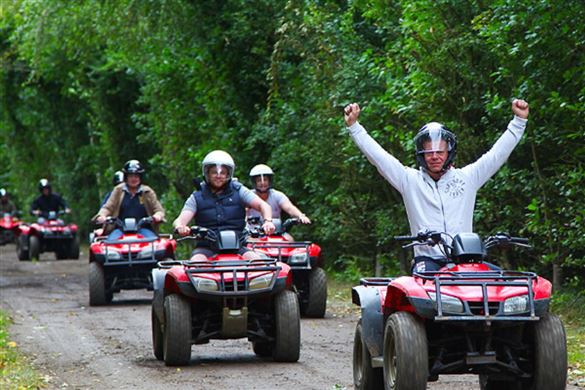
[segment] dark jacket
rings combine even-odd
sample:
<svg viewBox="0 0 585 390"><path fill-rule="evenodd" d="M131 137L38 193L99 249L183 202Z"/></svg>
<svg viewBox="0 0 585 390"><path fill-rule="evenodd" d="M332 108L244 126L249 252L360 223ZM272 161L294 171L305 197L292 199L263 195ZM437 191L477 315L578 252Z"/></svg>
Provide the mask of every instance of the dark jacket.
<svg viewBox="0 0 585 390"><path fill-rule="evenodd" d="M35 199L32 203L30 211L40 210L43 215L48 214L51 210L56 212L62 209L67 209L68 207L66 202L59 194L55 193L51 193L47 196L41 195Z"/></svg>

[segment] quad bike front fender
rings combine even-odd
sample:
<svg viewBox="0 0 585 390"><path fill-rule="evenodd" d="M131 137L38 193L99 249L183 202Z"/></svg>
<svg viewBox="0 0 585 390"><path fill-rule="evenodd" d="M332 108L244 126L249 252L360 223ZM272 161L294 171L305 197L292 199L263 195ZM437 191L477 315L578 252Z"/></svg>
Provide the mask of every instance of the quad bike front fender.
<svg viewBox="0 0 585 390"><path fill-rule="evenodd" d="M382 303L379 289L375 287L361 286L352 287L352 302L361 307L362 335L365 344L372 357L382 356L383 352L383 346L384 318L382 310Z"/></svg>
<svg viewBox="0 0 585 390"><path fill-rule="evenodd" d="M153 290L155 291L159 290L163 290L165 283L165 278L167 273L166 269L153 268L151 272L152 276L153 286Z"/></svg>

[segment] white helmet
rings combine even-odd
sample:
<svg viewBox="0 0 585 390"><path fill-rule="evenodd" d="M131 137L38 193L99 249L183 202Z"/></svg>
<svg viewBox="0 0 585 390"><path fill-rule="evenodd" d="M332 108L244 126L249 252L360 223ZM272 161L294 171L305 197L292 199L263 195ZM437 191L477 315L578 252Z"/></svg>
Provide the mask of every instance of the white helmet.
<svg viewBox="0 0 585 390"><path fill-rule="evenodd" d="M263 175L274 175L274 173L270 167L264 164L258 164L251 169L249 176L252 177Z"/></svg>
<svg viewBox="0 0 585 390"><path fill-rule="evenodd" d="M258 164L252 168L249 174L253 187L258 191L262 192L256 186L256 177L260 176L262 177L266 176L268 179L269 185L268 189L272 187L272 180L274 173L270 167L264 164Z"/></svg>
<svg viewBox="0 0 585 390"><path fill-rule="evenodd" d="M208 168L212 166L218 166L218 168L224 167L228 167L228 179L232 178L235 167L235 163L232 157L227 152L220 150L216 150L211 152L206 155L202 162L202 173L204 178L206 182L208 182L207 173Z"/></svg>

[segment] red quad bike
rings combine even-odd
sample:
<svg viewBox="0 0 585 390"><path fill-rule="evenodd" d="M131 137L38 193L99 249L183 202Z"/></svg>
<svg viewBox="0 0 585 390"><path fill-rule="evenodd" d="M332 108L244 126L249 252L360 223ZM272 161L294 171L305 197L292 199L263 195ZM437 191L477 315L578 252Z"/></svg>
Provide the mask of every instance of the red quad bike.
<svg viewBox="0 0 585 390"><path fill-rule="evenodd" d="M159 268L152 271L155 289L152 305L152 334L154 355L168 366L186 365L191 361L191 344L206 344L211 339L235 339L247 337L252 343L254 352L261 357L271 357L278 362L297 362L300 354L300 316L298 300L292 285L292 275L289 266L274 259L246 260L237 253L245 243L246 235L238 236L237 232L228 230L218 232L194 226L190 238L208 241L218 254L206 261L167 261L159 263Z"/></svg>
<svg viewBox="0 0 585 390"><path fill-rule="evenodd" d="M259 229L260 219L255 217L247 220L252 229L253 240L248 241L248 247L254 250L265 254L289 265L293 275L293 283L299 295L301 315L309 317L323 318L326 312L327 290L327 277L323 268L324 259L321 255L321 247L309 241L292 241L288 232L292 226L301 223L297 218L288 219L283 223L278 219L274 219L276 230L274 234L267 236L262 234Z"/></svg>
<svg viewBox="0 0 585 390"><path fill-rule="evenodd" d="M17 235L17 252L19 260L25 260L38 259L40 254L46 252L55 252L57 260L64 259L79 259L80 252L79 247L79 239L77 235L78 228L76 224L67 224L57 216L64 214L64 211L55 212L55 210L42 215L37 222L30 224L19 224Z"/></svg>
<svg viewBox="0 0 585 390"><path fill-rule="evenodd" d="M495 270L483 263L488 248L501 245L515 245L528 247L527 240L499 233L482 242L476 233L463 233L455 236L451 245L447 245L442 238L443 233L425 232L413 237L395 237L399 240L413 241L407 247L418 245L442 245L445 253L451 263L435 272L421 272L395 278L365 278L352 291L352 301L361 307L362 314L355 331L353 359L354 384L356 389L426 389L427 381L436 381L441 374L478 374L481 390L550 390L565 389L567 374L567 356L565 331L560 318L548 312L551 295L551 282L531 272Z"/></svg>
<svg viewBox="0 0 585 390"><path fill-rule="evenodd" d="M137 232L142 226L152 224L152 217L146 217L137 222L134 218L128 218L123 221L116 218L108 218L106 224L114 224L122 230L123 234L119 239L108 240L107 236L96 236L90 246L89 267L89 302L91 306L104 305L111 302L114 294L122 290L145 289L152 292L153 284L151 273L152 269L156 267L157 262L166 259L174 259L176 246L176 242L171 235L161 234L157 237L147 238Z"/></svg>
<svg viewBox="0 0 585 390"><path fill-rule="evenodd" d="M18 212L12 213L3 213L0 217L0 246L1 246L15 242L18 232L18 228L21 222L18 218Z"/></svg>

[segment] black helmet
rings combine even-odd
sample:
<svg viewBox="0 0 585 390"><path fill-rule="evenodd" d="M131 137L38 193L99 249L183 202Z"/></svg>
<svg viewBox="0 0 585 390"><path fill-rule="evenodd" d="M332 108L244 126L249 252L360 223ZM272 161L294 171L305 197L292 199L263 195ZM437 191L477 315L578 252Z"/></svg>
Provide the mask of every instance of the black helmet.
<svg viewBox="0 0 585 390"><path fill-rule="evenodd" d="M425 150L424 145L428 142L432 143L430 151L439 150L439 141L442 140L446 142L447 146L448 156L444 164L442 169L445 170L452 164L456 155L456 150L457 142L456 137L447 127L440 123L436 122L430 122L423 126L419 131L414 140L416 148L416 158L417 166L427 169L428 168L424 157Z"/></svg>
<svg viewBox="0 0 585 390"><path fill-rule="evenodd" d="M112 184L115 186L123 182L124 180L124 173L121 171L116 171L113 176L112 180Z"/></svg>
<svg viewBox="0 0 585 390"><path fill-rule="evenodd" d="M129 160L124 164L123 171L124 174L137 174L141 176L143 175L145 171L144 168L141 163L137 160Z"/></svg>
<svg viewBox="0 0 585 390"><path fill-rule="evenodd" d="M46 188L51 189L51 185L49 181L45 178L39 180L38 187L39 191L41 192Z"/></svg>

